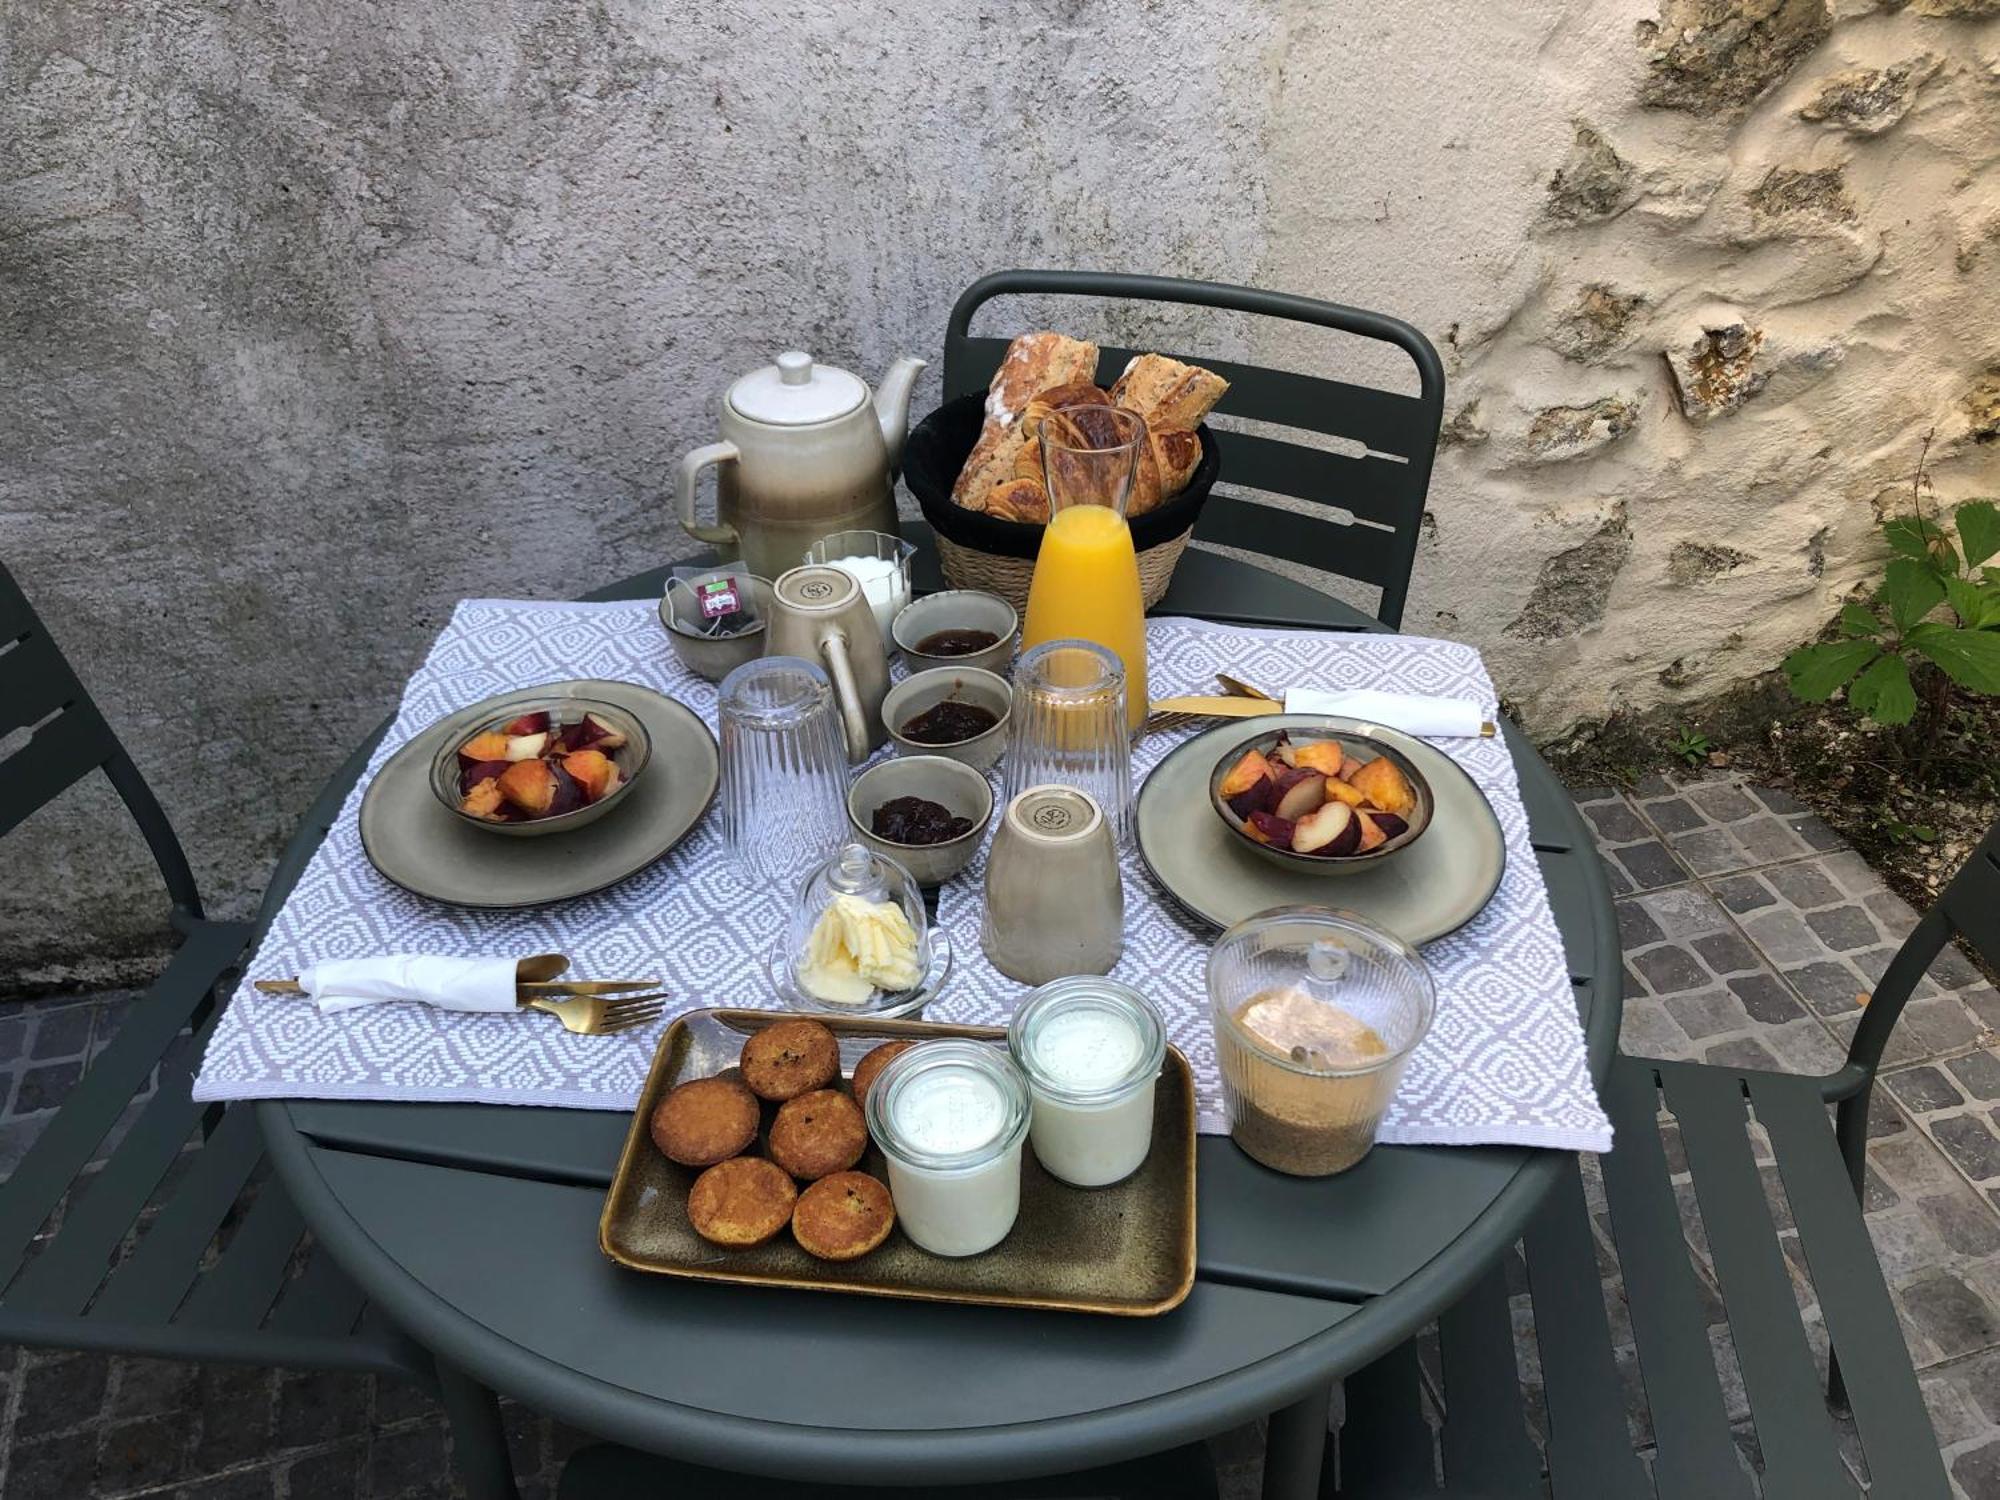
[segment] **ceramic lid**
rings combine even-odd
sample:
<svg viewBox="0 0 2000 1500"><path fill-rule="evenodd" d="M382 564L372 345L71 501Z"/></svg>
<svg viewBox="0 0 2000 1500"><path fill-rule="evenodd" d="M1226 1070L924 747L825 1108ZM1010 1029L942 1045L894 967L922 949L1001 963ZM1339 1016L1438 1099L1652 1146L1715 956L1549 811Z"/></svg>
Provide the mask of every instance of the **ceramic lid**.
<svg viewBox="0 0 2000 1500"><path fill-rule="evenodd" d="M733 410L750 421L777 426L811 425L847 415L868 401L868 387L859 377L835 367L815 364L810 354L800 351L781 352L775 363L743 375L730 388L726 399Z"/></svg>

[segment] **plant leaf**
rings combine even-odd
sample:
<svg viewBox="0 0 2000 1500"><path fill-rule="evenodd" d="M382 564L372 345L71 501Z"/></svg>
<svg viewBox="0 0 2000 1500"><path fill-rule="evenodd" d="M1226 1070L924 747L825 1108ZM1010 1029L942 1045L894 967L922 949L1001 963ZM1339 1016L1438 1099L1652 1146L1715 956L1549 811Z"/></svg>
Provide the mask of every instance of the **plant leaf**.
<svg viewBox="0 0 2000 1500"><path fill-rule="evenodd" d="M1959 578L1948 578L1944 580L1949 603L1965 628L1978 629L2000 624L2000 585L1989 583L1975 583Z"/></svg>
<svg viewBox="0 0 2000 1500"><path fill-rule="evenodd" d="M1829 642L1800 648L1786 657L1783 665L1794 694L1805 701L1823 701L1882 653L1876 641L1864 639Z"/></svg>
<svg viewBox="0 0 2000 1500"><path fill-rule="evenodd" d="M1883 533L1892 550L1899 555L1919 560L1929 558L1932 544L1945 536L1942 529L1934 523L1920 517L1899 515L1883 523Z"/></svg>
<svg viewBox="0 0 2000 1500"><path fill-rule="evenodd" d="M1888 606L1893 621L1898 630L1907 631L1945 599L1944 584L1937 571L1927 564L1910 558L1898 557L1888 563L1878 598Z"/></svg>
<svg viewBox="0 0 2000 1500"><path fill-rule="evenodd" d="M1842 636L1853 638L1879 635L1882 630L1882 622L1872 609L1857 603L1850 603L1842 607L1839 619Z"/></svg>
<svg viewBox="0 0 2000 1500"><path fill-rule="evenodd" d="M2000 694L2000 631L1956 629L1948 628L1912 637L1912 644L1962 686L1982 693Z"/></svg>
<svg viewBox="0 0 2000 1500"><path fill-rule="evenodd" d="M1849 691L1849 700L1856 710L1885 725L1907 724L1914 715L1917 700L1905 661L1898 654L1882 654L1853 681Z"/></svg>
<svg viewBox="0 0 2000 1500"><path fill-rule="evenodd" d="M1956 509L1955 516L1961 549L1967 566L1979 565L2000 551L2000 509L1990 499L1965 502Z"/></svg>

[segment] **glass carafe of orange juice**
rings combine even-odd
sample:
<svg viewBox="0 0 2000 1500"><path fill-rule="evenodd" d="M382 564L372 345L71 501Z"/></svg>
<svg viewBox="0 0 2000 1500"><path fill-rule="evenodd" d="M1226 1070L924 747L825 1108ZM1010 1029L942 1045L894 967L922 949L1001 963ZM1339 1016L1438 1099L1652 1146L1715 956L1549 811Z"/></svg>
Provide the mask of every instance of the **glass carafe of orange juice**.
<svg viewBox="0 0 2000 1500"><path fill-rule="evenodd" d="M1039 429L1043 474L1052 512L1037 554L1023 629L1022 649L1055 639L1088 639L1116 653L1124 664L1129 727L1136 731L1148 713L1144 608L1134 543L1124 514L1147 435L1143 420L1134 413L1105 405L1066 407L1044 418Z"/></svg>

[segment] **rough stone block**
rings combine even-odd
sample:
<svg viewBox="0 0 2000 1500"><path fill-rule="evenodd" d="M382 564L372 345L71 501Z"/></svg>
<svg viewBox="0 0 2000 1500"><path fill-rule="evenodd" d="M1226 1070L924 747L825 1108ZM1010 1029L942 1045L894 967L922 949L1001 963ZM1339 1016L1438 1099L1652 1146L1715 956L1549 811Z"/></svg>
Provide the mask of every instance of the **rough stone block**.
<svg viewBox="0 0 2000 1500"><path fill-rule="evenodd" d="M1825 957L1825 949L1798 914L1786 908L1773 908L1752 913L1742 921L1743 930L1760 951L1775 965L1784 966L1809 962Z"/></svg>
<svg viewBox="0 0 2000 1500"><path fill-rule="evenodd" d="M1960 1092L1937 1066L1927 1064L1911 1068L1884 1072L1879 1080L1901 1104L1914 1112L1925 1113L1959 1106L1965 1101Z"/></svg>
<svg viewBox="0 0 2000 1500"><path fill-rule="evenodd" d="M1710 982L1710 975L1694 956L1685 949L1669 944L1647 950L1634 956L1632 962L1643 978L1648 988L1655 994L1666 994L1695 989Z"/></svg>
<svg viewBox="0 0 2000 1500"><path fill-rule="evenodd" d="M1986 1120L1974 1113L1932 1119L1929 1123L1929 1130L1951 1161L1970 1178L1977 1182L2000 1178L2000 1137Z"/></svg>
<svg viewBox="0 0 2000 1500"><path fill-rule="evenodd" d="M1805 1014L1803 1007L1789 989L1774 976L1766 972L1731 977L1727 983L1753 1021L1773 1025L1799 1018Z"/></svg>

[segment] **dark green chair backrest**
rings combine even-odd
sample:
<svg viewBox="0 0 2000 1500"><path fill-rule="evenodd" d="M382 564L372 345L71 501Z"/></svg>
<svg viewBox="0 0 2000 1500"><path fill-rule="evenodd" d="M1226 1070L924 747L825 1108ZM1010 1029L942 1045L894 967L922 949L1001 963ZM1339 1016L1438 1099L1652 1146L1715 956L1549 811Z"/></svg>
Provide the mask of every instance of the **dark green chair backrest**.
<svg viewBox="0 0 2000 1500"><path fill-rule="evenodd" d="M194 877L166 814L10 573L0 564L0 758L0 838L93 771L103 769L140 827L165 880L177 918L200 918L202 911Z"/></svg>
<svg viewBox="0 0 2000 1500"><path fill-rule="evenodd" d="M1392 628L1401 624L1442 417L1444 373L1436 350L1420 331L1396 318L1303 297L1186 279L1075 271L1009 270L986 276L965 291L952 309L947 331L943 380L945 399L985 390L1012 337L973 337L968 330L975 311L997 295L1069 295L1197 305L1314 325L1393 345L1415 365L1419 393L1409 395L1313 376L1234 363L1183 350L1158 351L1213 370L1231 383L1216 413L1345 440L1346 452L1217 426L1223 485L1306 501L1329 509L1322 518L1218 493L1205 505L1194 534L1201 540L1292 561L1380 588L1376 617ZM1116 379L1134 350L1103 348L1097 382L1107 386Z"/></svg>

